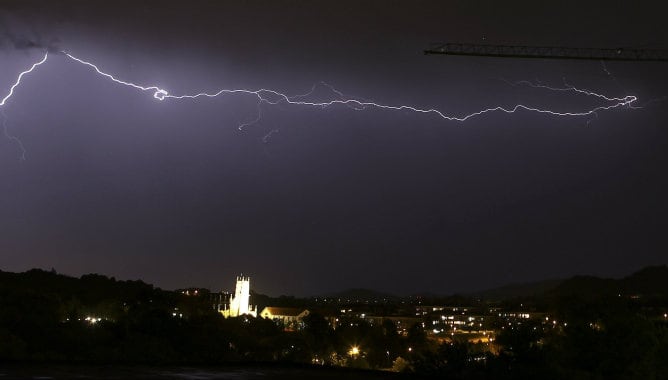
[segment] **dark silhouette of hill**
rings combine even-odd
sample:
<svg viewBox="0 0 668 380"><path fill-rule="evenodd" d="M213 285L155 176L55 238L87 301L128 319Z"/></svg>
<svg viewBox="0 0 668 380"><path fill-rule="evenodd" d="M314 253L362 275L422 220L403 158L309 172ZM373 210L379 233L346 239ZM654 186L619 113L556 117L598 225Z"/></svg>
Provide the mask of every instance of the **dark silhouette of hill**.
<svg viewBox="0 0 668 380"><path fill-rule="evenodd" d="M468 296L485 300L492 300L492 301L509 299L521 297L528 297L543 294L559 286L565 280L561 279L552 279L542 281L522 283L514 283L482 291L466 294Z"/></svg>
<svg viewBox="0 0 668 380"><path fill-rule="evenodd" d="M668 266L665 265L661 266L654 266L646 267L621 280L623 289L627 294L631 294L635 293L647 295L664 295L668 294Z"/></svg>
<svg viewBox="0 0 668 380"><path fill-rule="evenodd" d="M22 273L16 273L0 271L0 292L9 292L19 294L30 294L56 297L62 299L76 298L79 303L86 304L97 303L104 300L147 300L166 296L168 292L163 291L139 280L133 281L118 281L114 278L96 274L89 274L83 275L79 278L58 274L54 271L46 271L39 269L32 269Z"/></svg>
<svg viewBox="0 0 668 380"><path fill-rule="evenodd" d="M16 273L0 271L0 294L10 293L24 296L29 295L54 297L62 301L72 299L83 305L98 304L106 300L138 302L153 300L163 300L174 296L174 292L164 291L140 280L119 281L112 277L96 274L87 274L77 278L39 269L34 269L21 273ZM516 283L464 295L464 297L478 298L486 300L497 300L546 295L588 295L663 296L668 295L668 265L646 267L621 279L602 278L591 276L576 276L565 280L555 279L525 283ZM328 298L339 299L343 302L394 301L402 298L388 293L362 288L352 288L337 293L333 293L317 298ZM271 304L281 306L305 306L309 300L290 296L271 297L251 292L255 302L262 305ZM435 296L425 298L440 298Z"/></svg>
<svg viewBox="0 0 668 380"><path fill-rule="evenodd" d="M472 298L490 301L499 301L517 298L566 295L598 295L602 296L617 295L623 295L632 296L636 295L657 296L668 295L668 265L646 267L621 279L600 278L593 276L577 276L567 279L552 279L523 283L514 283L477 292L454 296L441 296L428 293L407 297L408 299L446 300L453 302L452 297L467 298ZM350 303L378 300L395 301L403 298L398 296L363 288L354 288L331 294L322 297L339 299Z"/></svg>
<svg viewBox="0 0 668 380"><path fill-rule="evenodd" d="M555 279L525 283L516 283L473 293L466 294L466 296L486 300L496 301L516 298L550 296L570 296L574 295L597 296L668 296L668 265L646 267L621 279L602 278L583 275L575 276L568 279Z"/></svg>
<svg viewBox="0 0 668 380"><path fill-rule="evenodd" d="M632 274L621 279L600 278L591 276L576 276L570 279L564 281L555 288L548 292L550 295L561 296L579 295L590 296L668 296L668 265L646 267Z"/></svg>

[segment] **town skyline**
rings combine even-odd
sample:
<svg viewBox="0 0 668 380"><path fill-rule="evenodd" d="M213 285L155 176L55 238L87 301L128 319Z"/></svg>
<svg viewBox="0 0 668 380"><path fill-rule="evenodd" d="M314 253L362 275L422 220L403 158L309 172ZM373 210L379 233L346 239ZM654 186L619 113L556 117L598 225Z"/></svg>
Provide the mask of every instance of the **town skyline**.
<svg viewBox="0 0 668 380"><path fill-rule="evenodd" d="M385 297L389 300L408 299L424 297L450 297L455 296L474 297L513 298L532 294L536 292L543 292L555 288L561 283L570 279L582 277L615 280L623 279L635 273L654 268L666 268L668 264L651 264L632 269L616 276L602 276L591 273L579 273L559 278L539 278L529 281L518 281L503 283L491 287L474 289L468 291L438 292L429 289L404 293L394 293L371 287L355 286L344 287L321 293L287 293L267 291L254 285L248 287L249 293L265 297L291 297L307 299L335 299L347 294L348 301L352 298L380 300ZM203 290L215 293L234 295L239 279L245 279L250 282L255 283L257 277L247 272L241 272L220 280L221 286L206 286L202 284L191 284L169 288L164 287L141 278L124 278L105 273L93 273L71 274L59 272L54 266L50 268L31 268L22 272L7 271L0 268L0 272L13 273L25 273L36 270L76 278L88 276L102 276L121 281L140 281L161 290L178 292L190 290ZM237 278L237 285L232 280Z"/></svg>
<svg viewBox="0 0 668 380"><path fill-rule="evenodd" d="M161 379L170 375L172 365L187 366L211 379L228 378L223 372L207 370L211 366L232 365L252 369L264 379L296 371L306 378L336 374L355 377L354 369L364 369L363 378L405 378L446 375L461 378L521 378L529 370L532 376L569 379L577 374L614 379L636 378L639 372L649 379L665 373L668 318L668 265L646 267L617 280L585 276L573 277L551 287L516 293L442 297L376 298L320 298L270 297L250 293L251 278L237 275L234 293L216 293L203 289L161 290L141 281L122 281L94 274L73 278L50 271L34 270L23 273L0 272L0 291L4 300L0 313L3 340L11 343L0 347L0 361L8 364L9 378L25 378L25 373L59 373L64 369L49 364L55 359L67 365L67 373L96 373L88 366L105 362L104 373L126 372L122 377L159 370Z"/></svg>

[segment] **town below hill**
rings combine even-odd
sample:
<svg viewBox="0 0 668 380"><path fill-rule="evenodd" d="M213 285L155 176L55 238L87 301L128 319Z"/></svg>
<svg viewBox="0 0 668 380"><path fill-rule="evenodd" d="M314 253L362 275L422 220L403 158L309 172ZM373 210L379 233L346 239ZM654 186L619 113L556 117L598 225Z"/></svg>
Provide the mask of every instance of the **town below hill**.
<svg viewBox="0 0 668 380"><path fill-rule="evenodd" d="M668 266L646 267L622 279L605 279L587 276L510 286L470 295L401 297L360 289L320 297L300 298L288 296L275 297L254 293L251 284L246 296L215 292L200 288L166 291L140 281L120 281L98 274L85 275L78 278L36 269L22 273L0 272L0 362L21 367L55 363L86 366L99 364L168 366L270 363L321 368L353 368L469 379L487 378L628 379L635 378L662 379L668 372ZM253 313L230 313L231 307L240 304L248 311L253 304Z"/></svg>

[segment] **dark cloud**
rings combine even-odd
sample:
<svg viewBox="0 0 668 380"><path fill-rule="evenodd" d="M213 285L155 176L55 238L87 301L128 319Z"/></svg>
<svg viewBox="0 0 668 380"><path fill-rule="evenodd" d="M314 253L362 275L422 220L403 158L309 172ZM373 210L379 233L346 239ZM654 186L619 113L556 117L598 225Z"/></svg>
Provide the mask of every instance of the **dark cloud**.
<svg viewBox="0 0 668 380"><path fill-rule="evenodd" d="M44 51L48 51L52 53L60 52L61 50L58 45L60 41L56 38L52 38L47 41L43 41L39 39L34 39L26 37L19 37L14 35L10 33L5 33L4 38L7 42L4 44L16 50L23 50L36 49Z"/></svg>
<svg viewBox="0 0 668 380"><path fill-rule="evenodd" d="M54 33L53 27L60 18L61 12L64 8L59 9L48 2L30 2L23 3L9 0L0 4L0 48L4 49L25 50L35 49L52 52L59 52L59 38Z"/></svg>

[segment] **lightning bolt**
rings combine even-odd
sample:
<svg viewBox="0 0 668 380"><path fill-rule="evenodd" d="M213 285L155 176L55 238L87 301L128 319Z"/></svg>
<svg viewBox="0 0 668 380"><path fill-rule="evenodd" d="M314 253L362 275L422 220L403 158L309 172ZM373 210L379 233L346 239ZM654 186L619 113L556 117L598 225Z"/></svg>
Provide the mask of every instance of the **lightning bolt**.
<svg viewBox="0 0 668 380"><path fill-rule="evenodd" d="M563 87L555 87L523 81L518 82L512 85L525 85L549 91L570 92L580 95L594 97L605 103L588 109L576 111L558 111L521 104L517 104L511 107L497 106L487 108L464 115L455 115L447 114L435 108L423 108L411 105L394 105L375 102L368 100L348 97L328 84L320 81L320 84L330 89L336 96L332 99L324 101L310 101L306 99L315 92L317 83L305 94L290 96L276 90L262 88L258 89L221 89L215 92L202 92L191 94L174 95L159 86L151 85L142 85L120 79L101 70L96 64L77 57L65 51L61 51L62 55L74 62L91 68L97 74L120 85L126 86L141 91L151 93L154 98L160 101L171 100L195 100L199 98L214 98L227 95L250 95L258 100L258 115L255 120L241 124L238 129L254 124L261 119L261 110L260 105L265 104L271 105L284 104L296 106L324 108L340 105L359 111L369 109L374 109L392 111L408 111L413 113L433 115L447 121L463 122L475 117L481 116L489 113L500 112L510 114L520 111L526 111L558 117L579 117L588 116L597 117L598 112L621 108L638 108L632 106L638 99L633 95L627 95L623 97L610 97L593 91L577 88L567 84ZM31 73L39 66L47 62L48 52L44 57L26 70L20 73L8 93L0 102L0 106L4 106L11 98L25 75ZM13 139L20 143L16 137L9 135ZM274 132L272 130L265 140Z"/></svg>
<svg viewBox="0 0 668 380"><path fill-rule="evenodd" d="M8 93L0 102L0 107L5 106L6 102L12 97L16 88L20 85L22 80L24 76L32 72L39 66L46 62L48 56L48 52L46 52L43 58L39 61L35 63L28 69L20 73L17 78L14 84L10 88ZM21 152L20 160L23 161L25 160L26 150L21 140L17 137L11 134L8 129L7 122L7 117L4 111L4 108L0 108L0 114L2 117L2 127L4 135L7 139L15 142L18 146Z"/></svg>
<svg viewBox="0 0 668 380"><path fill-rule="evenodd" d="M539 89L544 89L552 91L570 92L574 92L580 94L588 96L592 96L608 102L619 102L624 104L622 105L629 105L637 100L635 96L626 96L622 98L618 97L610 97L600 94L594 92L589 90L577 88L565 82L564 83L564 87L554 87L542 84L543 83L533 83L529 81L524 80L513 83L506 81L508 83L514 86L518 86L523 85Z"/></svg>
<svg viewBox="0 0 668 380"><path fill-rule="evenodd" d="M535 83L524 80L516 82L510 82L504 79L501 79L512 86L527 86L538 89L543 89L556 92L571 92L587 96L599 98L601 100L610 103L614 108L617 106L623 106L632 109L639 109L643 106L634 106L633 104L638 99L634 96L616 97L609 97L589 90L577 88L567 83L564 78L564 87L554 87L543 84L539 82ZM609 109L608 107L601 107L590 110L588 114L594 118L589 120L585 123L589 126L593 119L598 119L598 111Z"/></svg>
<svg viewBox="0 0 668 380"><path fill-rule="evenodd" d="M167 91L156 86L143 86L117 79L113 75L106 73L102 71L94 64L75 57L68 53L64 51L61 52L74 61L89 67L93 68L98 74L111 80L119 84L134 88L143 91L153 91L153 97L159 100L163 100L168 95Z"/></svg>
<svg viewBox="0 0 668 380"><path fill-rule="evenodd" d="M213 93L202 92L194 94L173 95L158 86L143 86L117 79L113 76L100 70L95 64L76 57L66 52L62 52L68 57L74 61L91 67L99 74L117 83L144 91L153 91L153 97L159 100L173 99L178 100L203 98L201 97L214 98L222 95L237 94L244 94L256 97L259 102L274 105L281 103L303 106L324 108L336 105L342 105L361 110L368 108L399 111L409 111L417 113L432 114L446 120L463 122L471 118L492 112L499 112L512 113L522 110L562 117L573 116L589 116L601 111L628 106L637 101L637 96L629 95L621 98L615 97L610 97L590 91L569 86L565 88L556 88L539 85L533 86L556 91L571 91L590 96L594 96L606 101L608 104L577 112L565 112L555 111L519 104L512 107L497 106L488 108L465 115L458 116L446 114L435 108L421 108L410 105L389 105L375 102L344 97L342 93L333 89L339 98L320 102L313 102L300 99L311 94L314 88L306 94L291 97L276 90L262 88L257 90L241 89L222 89Z"/></svg>
<svg viewBox="0 0 668 380"><path fill-rule="evenodd" d="M20 84L23 77L28 74L32 72L39 66L46 62L48 55L48 51L41 60L35 63L28 69L22 72L18 75L17 79L10 89L8 94L0 101L0 106L4 106L9 99L13 96L15 90Z"/></svg>

